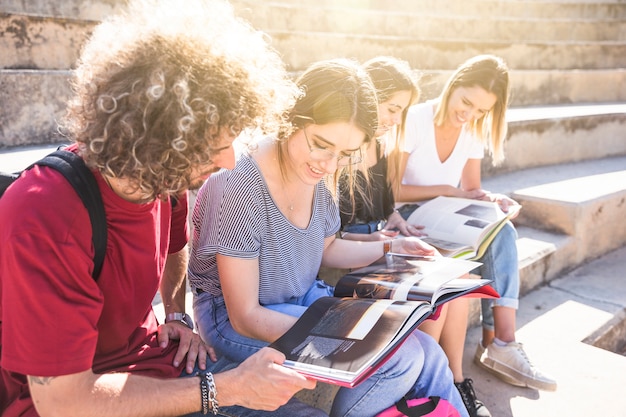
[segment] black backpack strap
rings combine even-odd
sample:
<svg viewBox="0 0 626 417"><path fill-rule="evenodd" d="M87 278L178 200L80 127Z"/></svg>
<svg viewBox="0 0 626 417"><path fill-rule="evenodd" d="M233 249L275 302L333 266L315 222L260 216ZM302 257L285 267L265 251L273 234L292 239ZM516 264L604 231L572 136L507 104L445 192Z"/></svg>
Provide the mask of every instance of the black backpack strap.
<svg viewBox="0 0 626 417"><path fill-rule="evenodd" d="M435 396L431 396L428 401L418 405L411 407L408 406L406 397L401 398L396 404L397 409L401 412L406 416L413 417L420 417L425 416L434 411L439 403L440 397Z"/></svg>
<svg viewBox="0 0 626 417"><path fill-rule="evenodd" d="M94 247L94 268L92 276L95 280L99 277L104 259L106 250L107 238L107 227L104 206L98 184L93 174L84 162L82 158L72 152L63 150L57 150L35 163L37 165L50 167L60 172L74 188L88 211L92 227L92 240Z"/></svg>

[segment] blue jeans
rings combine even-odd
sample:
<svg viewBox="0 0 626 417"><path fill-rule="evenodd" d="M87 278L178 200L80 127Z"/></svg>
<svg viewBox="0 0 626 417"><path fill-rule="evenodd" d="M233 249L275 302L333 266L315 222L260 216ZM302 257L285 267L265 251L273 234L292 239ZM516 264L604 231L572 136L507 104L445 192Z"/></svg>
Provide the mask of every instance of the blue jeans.
<svg viewBox="0 0 626 417"><path fill-rule="evenodd" d="M263 347L268 346L267 342L243 336L236 332L230 323L223 296L216 297L204 292L199 294L194 294L193 307L198 332L203 339L213 346L217 353L235 362L242 362ZM316 280L305 295L301 296L280 304L267 305L264 307L296 317L301 316L308 306L320 297L333 295L333 288L321 280Z"/></svg>
<svg viewBox="0 0 626 417"><path fill-rule="evenodd" d="M340 388L334 400L330 415L334 417L361 417L374 416L392 405L407 393L411 398L424 397L435 395L446 399L458 409L463 417L468 415L455 385L446 356L438 344L429 336L416 330L389 359L369 378L354 388ZM194 296L194 314L200 335L216 349L219 355L226 356L239 363L268 343L244 337L236 333L229 322L223 297L214 297L205 292ZM307 306L321 296L332 294L332 287L318 280L311 288L306 295L290 302L266 307L295 316L300 316ZM289 406L296 407L300 404L289 402ZM292 416L308 415L293 412Z"/></svg>
<svg viewBox="0 0 626 417"><path fill-rule="evenodd" d="M496 236L483 255L478 261L484 263L477 270L472 272L479 274L484 279L493 280L492 285L501 297L497 299L481 299L482 326L487 329L494 330L493 306L500 306L518 309L519 303L519 293L520 283L518 261L518 254L516 245L517 233L513 225L509 221Z"/></svg>
<svg viewBox="0 0 626 417"><path fill-rule="evenodd" d="M342 228L342 232L352 233L359 234L370 234L383 229L385 225L385 220L375 220L367 223L362 223L348 224Z"/></svg>

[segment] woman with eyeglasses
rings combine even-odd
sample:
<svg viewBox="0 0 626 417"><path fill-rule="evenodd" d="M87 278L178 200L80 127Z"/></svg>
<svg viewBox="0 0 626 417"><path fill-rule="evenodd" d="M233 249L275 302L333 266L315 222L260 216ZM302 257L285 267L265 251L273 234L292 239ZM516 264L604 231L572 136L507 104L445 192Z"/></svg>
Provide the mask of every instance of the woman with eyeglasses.
<svg viewBox="0 0 626 417"><path fill-rule="evenodd" d="M436 250L414 237L386 241L358 242L334 238L341 227L336 192L342 170L353 171L362 158L361 149L374 137L377 125L377 103L375 90L368 75L357 63L347 60L332 60L315 63L296 80L302 94L287 113L285 122L276 135L266 137L256 142L254 148L240 157L234 170L212 175L199 192L193 214L194 233L189 272L190 284L194 292L194 312L200 335L220 354L239 362L283 335L312 302L323 296L332 295L334 289L316 276L320 267L353 268L369 265L390 250L431 256ZM332 406L331 416L373 416L392 405L406 394L410 398L435 395L447 399L460 410L464 408L442 350L434 340L419 330L408 337L399 349L376 373L356 387L339 389Z"/></svg>

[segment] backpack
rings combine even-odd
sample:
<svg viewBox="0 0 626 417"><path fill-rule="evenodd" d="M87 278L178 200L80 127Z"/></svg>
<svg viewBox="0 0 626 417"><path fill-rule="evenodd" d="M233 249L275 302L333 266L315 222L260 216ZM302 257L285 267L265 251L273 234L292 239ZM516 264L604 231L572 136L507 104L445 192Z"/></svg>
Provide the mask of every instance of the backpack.
<svg viewBox="0 0 626 417"><path fill-rule="evenodd" d="M376 417L402 417L406 416L411 417L460 417L459 411L446 400L436 396L432 396L427 398L407 399L403 397L394 405L378 414Z"/></svg>
<svg viewBox="0 0 626 417"><path fill-rule="evenodd" d="M0 172L0 199L8 187L19 178L20 174L36 165L50 167L60 172L74 188L88 211L92 229L92 241L94 248L94 268L92 276L96 281L100 274L105 255L107 239L107 227L104 206L96 179L81 157L70 151L59 149L32 164L24 170L16 173L8 173Z"/></svg>

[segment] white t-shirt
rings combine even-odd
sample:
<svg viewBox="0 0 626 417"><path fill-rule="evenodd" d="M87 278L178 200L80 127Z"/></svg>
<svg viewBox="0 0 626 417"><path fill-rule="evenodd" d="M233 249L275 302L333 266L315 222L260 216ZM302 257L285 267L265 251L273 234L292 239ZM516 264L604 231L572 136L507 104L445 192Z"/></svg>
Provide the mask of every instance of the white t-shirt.
<svg viewBox="0 0 626 417"><path fill-rule="evenodd" d="M401 184L424 186L437 185L450 185L458 188L462 173L468 159L482 159L484 154L484 145L467 130L463 128L453 151L445 162L440 161L436 148L434 124L434 101L428 101L410 107L407 114L405 136L403 151L410 154Z"/></svg>

